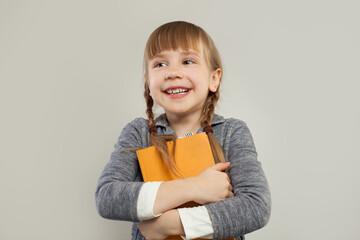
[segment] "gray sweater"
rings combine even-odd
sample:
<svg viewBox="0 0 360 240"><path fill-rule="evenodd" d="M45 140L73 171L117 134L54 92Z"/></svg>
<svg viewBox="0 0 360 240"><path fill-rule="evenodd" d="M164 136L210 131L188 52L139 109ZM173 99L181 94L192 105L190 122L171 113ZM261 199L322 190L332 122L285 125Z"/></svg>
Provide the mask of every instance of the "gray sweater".
<svg viewBox="0 0 360 240"><path fill-rule="evenodd" d="M231 162L229 172L235 196L218 202L205 204L212 222L214 230L214 238L218 239L234 237L238 239L245 234L261 228L266 225L269 220L271 207L271 199L267 181L260 163L257 159L257 155L252 136L248 128L244 122L236 119L225 119L221 116L215 114L212 123L215 137L223 150L226 161ZM120 152L121 149L134 148L145 148L150 146L149 141L148 121L143 118L137 118L125 126L115 146L110 158L100 177L96 191L96 204L99 214L104 218L134 222L132 229L132 239L145 240L135 223L139 221L137 214L137 199L143 181L136 153L132 151L126 151ZM175 132L171 129L165 115L161 114L155 121L158 134L172 134L176 136ZM198 133L204 130L199 129Z"/></svg>

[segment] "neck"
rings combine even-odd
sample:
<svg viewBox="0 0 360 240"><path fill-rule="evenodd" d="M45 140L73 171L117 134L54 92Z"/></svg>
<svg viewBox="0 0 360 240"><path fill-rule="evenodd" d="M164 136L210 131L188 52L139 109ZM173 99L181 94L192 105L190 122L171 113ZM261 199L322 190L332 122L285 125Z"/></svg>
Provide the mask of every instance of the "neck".
<svg viewBox="0 0 360 240"><path fill-rule="evenodd" d="M177 137L182 137L187 133L191 132L195 134L196 134L198 130L201 126L200 118L201 114L193 114L179 117L179 116L174 115L170 114L166 114L168 120L171 128L176 132Z"/></svg>

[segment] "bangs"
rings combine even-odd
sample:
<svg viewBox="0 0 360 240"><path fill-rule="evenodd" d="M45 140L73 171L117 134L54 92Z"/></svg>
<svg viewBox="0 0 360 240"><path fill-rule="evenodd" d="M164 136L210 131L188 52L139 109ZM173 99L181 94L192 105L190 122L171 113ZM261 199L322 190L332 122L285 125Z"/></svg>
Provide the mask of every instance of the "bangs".
<svg viewBox="0 0 360 240"><path fill-rule="evenodd" d="M145 61L151 60L156 55L163 51L170 50L175 50L182 49L187 50L192 49L199 52L200 46L200 40L203 40L202 33L198 27L192 24L181 22L172 23L170 24L165 24L156 29L150 36L146 45L145 52Z"/></svg>

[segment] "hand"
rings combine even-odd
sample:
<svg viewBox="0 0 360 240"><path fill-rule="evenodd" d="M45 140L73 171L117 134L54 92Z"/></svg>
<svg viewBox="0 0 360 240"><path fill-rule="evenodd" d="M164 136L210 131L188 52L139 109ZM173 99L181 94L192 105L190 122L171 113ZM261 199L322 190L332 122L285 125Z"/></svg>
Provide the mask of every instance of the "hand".
<svg viewBox="0 0 360 240"><path fill-rule="evenodd" d="M194 201L199 202L197 203L204 204L210 202L217 202L225 199L234 195L232 191L233 189L232 185L230 184L230 180L228 176L225 172L222 172L230 166L230 161L225 163L219 163L205 169L197 176L192 178L191 182L193 185Z"/></svg>
<svg viewBox="0 0 360 240"><path fill-rule="evenodd" d="M159 217L144 221L137 224L138 227L144 237L148 240L164 240L167 236L176 235L185 235L181 220L177 210L175 208L164 213Z"/></svg>

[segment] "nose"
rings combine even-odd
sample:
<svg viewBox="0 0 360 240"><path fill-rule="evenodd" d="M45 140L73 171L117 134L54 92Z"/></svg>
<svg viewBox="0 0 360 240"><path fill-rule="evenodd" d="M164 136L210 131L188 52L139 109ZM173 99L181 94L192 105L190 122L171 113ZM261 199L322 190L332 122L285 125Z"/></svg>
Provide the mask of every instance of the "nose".
<svg viewBox="0 0 360 240"><path fill-rule="evenodd" d="M184 75L183 71L182 71L180 66L177 64L172 64L174 65L170 65L167 72L165 77L167 81L168 80L181 79L185 76Z"/></svg>

